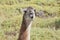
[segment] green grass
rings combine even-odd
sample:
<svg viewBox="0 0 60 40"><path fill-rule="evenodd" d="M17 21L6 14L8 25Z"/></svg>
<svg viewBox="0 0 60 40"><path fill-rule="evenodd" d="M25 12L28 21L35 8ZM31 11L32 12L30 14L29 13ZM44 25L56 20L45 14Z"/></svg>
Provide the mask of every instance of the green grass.
<svg viewBox="0 0 60 40"><path fill-rule="evenodd" d="M54 31L55 30L47 29L47 28L39 28L39 27L37 27L36 28L34 27L32 28L32 30L31 30L31 40L60 40L60 37L57 36L60 36L60 35L58 35L58 31ZM39 30L39 31L38 31ZM60 34L60 33L59 33Z"/></svg>
<svg viewBox="0 0 60 40"><path fill-rule="evenodd" d="M23 12L21 12L21 9L26 7L30 6L34 7L37 11L42 10L47 12L49 12L45 14L48 15L48 13L51 14L56 14L56 16L54 17L44 18L40 18L36 17L33 22L31 30L31 40L60 40L60 28L59 30L55 30L51 29L54 27L58 27L56 26L60 27L60 4L59 3L60 1L56 0L42 0L44 1L40 0L0 0L0 40L17 40L20 28L21 25ZM8 33L8 35L5 34ZM50 27L52 28L49 28ZM9 35L9 33L10 33L10 34ZM11 35L11 33L12 33L12 34Z"/></svg>
<svg viewBox="0 0 60 40"><path fill-rule="evenodd" d="M60 19L55 17L56 18L50 18L46 19L38 18L38 17L34 19L33 24L31 30L31 40L60 40L60 30L56 30L58 31L51 29L47 28L47 27L52 25L56 23L54 22L57 21L57 23ZM9 19L4 20L1 24L0 31L0 36L1 34L0 39L5 40L17 40L19 32L17 31L19 31L22 19L22 16L20 15L18 16L16 16ZM10 34L7 35L4 33L9 33L10 31ZM15 32L17 34L14 35ZM13 31L13 34L11 34L12 33ZM40 24L37 24L38 23ZM59 24L59 23L58 22L58 24ZM42 27L42 28L41 29L41 27Z"/></svg>

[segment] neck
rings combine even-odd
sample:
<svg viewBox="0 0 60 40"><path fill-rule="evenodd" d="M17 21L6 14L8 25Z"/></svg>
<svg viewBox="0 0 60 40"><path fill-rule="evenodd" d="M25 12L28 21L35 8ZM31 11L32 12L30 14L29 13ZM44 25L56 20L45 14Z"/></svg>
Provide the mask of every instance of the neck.
<svg viewBox="0 0 60 40"><path fill-rule="evenodd" d="M30 30L32 21L31 23L27 23L23 18L22 25L20 31L19 37L18 40L30 40Z"/></svg>

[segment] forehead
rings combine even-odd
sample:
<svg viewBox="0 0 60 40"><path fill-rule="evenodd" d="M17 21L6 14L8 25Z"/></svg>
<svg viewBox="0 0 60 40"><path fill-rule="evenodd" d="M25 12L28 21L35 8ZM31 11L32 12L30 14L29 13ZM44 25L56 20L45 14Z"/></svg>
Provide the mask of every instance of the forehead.
<svg viewBox="0 0 60 40"><path fill-rule="evenodd" d="M29 7L28 6L27 11L31 12L35 10L33 9L35 8Z"/></svg>

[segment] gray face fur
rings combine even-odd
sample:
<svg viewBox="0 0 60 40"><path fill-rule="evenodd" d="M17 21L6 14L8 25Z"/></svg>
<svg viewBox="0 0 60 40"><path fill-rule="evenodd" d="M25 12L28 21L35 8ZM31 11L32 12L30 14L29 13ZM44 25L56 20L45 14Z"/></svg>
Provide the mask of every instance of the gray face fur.
<svg viewBox="0 0 60 40"><path fill-rule="evenodd" d="M28 7L24 9L24 18L28 21L32 21L35 17L35 9L31 7Z"/></svg>

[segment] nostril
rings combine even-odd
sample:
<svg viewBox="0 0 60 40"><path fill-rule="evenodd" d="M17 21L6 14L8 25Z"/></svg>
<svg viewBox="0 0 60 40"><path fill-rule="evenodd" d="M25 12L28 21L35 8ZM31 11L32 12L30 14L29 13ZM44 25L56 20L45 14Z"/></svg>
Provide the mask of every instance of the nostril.
<svg viewBox="0 0 60 40"><path fill-rule="evenodd" d="M33 18L33 15L30 15L31 18Z"/></svg>
<svg viewBox="0 0 60 40"><path fill-rule="evenodd" d="M30 17L33 18L33 17L34 16Z"/></svg>

